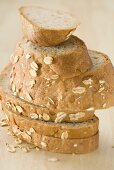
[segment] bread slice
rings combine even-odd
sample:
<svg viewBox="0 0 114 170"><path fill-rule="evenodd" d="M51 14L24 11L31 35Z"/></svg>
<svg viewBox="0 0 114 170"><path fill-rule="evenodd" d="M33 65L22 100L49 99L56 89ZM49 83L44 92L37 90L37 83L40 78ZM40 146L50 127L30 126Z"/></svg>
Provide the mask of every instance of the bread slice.
<svg viewBox="0 0 114 170"><path fill-rule="evenodd" d="M93 64L92 68L88 71L84 73L79 76L77 76L70 78L64 78L55 72L49 67L44 64L44 65L40 62L38 53L38 49L30 51L29 48L22 48L26 49L26 53L20 56L17 63L13 64L11 76L11 87L15 95L22 98L27 101L36 105L42 105L48 108L53 110L53 112L61 112L72 113L79 112L85 110L85 111L91 108L94 110L99 109L106 108L110 107L114 105L114 69L110 60L107 55L94 51L88 51ZM36 62L40 70L33 71L31 76L31 63ZM30 54L34 56L26 60L26 54ZM33 83L31 87L31 81L34 81L34 85ZM33 76L36 72L35 77Z"/></svg>
<svg viewBox="0 0 114 170"><path fill-rule="evenodd" d="M67 113L62 112L58 112L58 110L55 110L55 113L51 107L49 110L49 108L42 105L35 105L20 98L13 95L13 94L9 87L9 73L11 69L12 65L8 65L2 72L0 76L0 94L2 101L6 108L12 110L12 111L18 113L16 114L21 114L25 116L31 117L31 113L35 113L37 117L35 118L37 119L45 121L60 122L83 122L92 119L94 115L94 110L91 110L91 109L87 111L83 110L79 112L65 112ZM46 115L47 117L44 116L42 115Z"/></svg>
<svg viewBox="0 0 114 170"><path fill-rule="evenodd" d="M79 154L91 152L97 149L98 148L99 140L99 134L97 133L94 135L90 137L86 138L73 139L69 139L67 138L68 136L66 132L62 135L62 139L60 138L53 137L49 136L46 136L42 134L37 133L33 128L28 132L28 122L27 125L24 118L23 122L24 128L21 129L20 126L17 125L17 117L15 117L15 114L6 109L5 108L5 113L8 115L9 119L9 123L12 130L15 135L19 138L28 142L29 143L33 144L38 147L48 151L54 152L65 153L74 153ZM13 115L13 119L12 117Z"/></svg>
<svg viewBox="0 0 114 170"><path fill-rule="evenodd" d="M52 46L57 45L61 43L67 39L73 31L77 28L78 24L78 23L75 18L71 15L65 12L48 9L41 7L25 6L27 7L21 7L19 10L19 12L21 17L22 27L23 34L27 37L27 39L35 43L37 43L41 46Z"/></svg>
<svg viewBox="0 0 114 170"><path fill-rule="evenodd" d="M33 43L24 38L20 41L16 47L15 53L13 57L12 58L12 62L16 65L21 62L25 62L24 65L28 63L34 59L37 64L39 64L39 67L44 68L45 66L45 70L47 67L53 70L55 74L57 74L62 77L65 78L70 78L81 75L92 67L92 63L85 44L82 40L77 37L73 36L71 36L68 40L61 44L57 46L51 47L41 47L36 44ZM16 57L14 56L18 56L19 57L19 61L18 62L14 62L16 61ZM26 56L32 55L30 56L27 62L27 57L23 57L24 54L24 56L28 55Z"/></svg>
<svg viewBox="0 0 114 170"><path fill-rule="evenodd" d="M66 138L69 139L82 138L86 138L94 135L98 132L99 120L95 115L92 119L85 122L79 123L59 123L47 122L38 120L34 120L30 118L20 115L18 115L18 113L13 112L9 109L2 103L2 107L4 112L6 113L8 117L10 122L14 121L17 126L18 126L21 131L22 129L22 131L26 129L27 132L29 133L32 127L36 133L46 136L50 136L58 138L63 138L65 134L66 136L67 134Z"/></svg>

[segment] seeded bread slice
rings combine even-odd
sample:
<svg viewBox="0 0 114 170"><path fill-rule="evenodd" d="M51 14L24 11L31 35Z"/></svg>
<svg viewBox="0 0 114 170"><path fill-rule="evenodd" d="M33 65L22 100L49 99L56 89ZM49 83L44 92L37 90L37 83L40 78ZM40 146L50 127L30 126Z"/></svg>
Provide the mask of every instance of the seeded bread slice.
<svg viewBox="0 0 114 170"><path fill-rule="evenodd" d="M54 112L53 109L46 107L43 105L37 105L31 104L31 103L17 97L13 95L13 94L9 87L9 73L11 69L11 65L8 65L2 72L0 76L0 94L2 101L6 108L12 110L12 111L18 113L16 114L21 114L25 116L33 118L38 120L49 121L56 122L54 123L61 122L83 122L92 119L94 115L94 109L92 108L86 111L74 112L65 112L67 113L62 112L58 112L58 110Z"/></svg>
<svg viewBox="0 0 114 170"><path fill-rule="evenodd" d="M36 105L42 105L48 108L53 110L53 112L61 112L72 113L79 112L83 110L88 110L89 108L93 108L93 110L111 107L114 105L114 69L110 60L107 55L94 51L89 50L89 54L91 58L93 65L91 69L85 73L71 78L64 78L55 73L51 68L45 65L40 63L38 56L35 54L35 50L31 51L31 52L27 50L25 54L19 56L18 61L13 65L11 75L11 86L13 93L17 96L22 98L27 101ZM39 67L38 71L33 71L35 68L31 70L31 64L32 66L34 61ZM30 53L31 58L26 59L27 52Z"/></svg>
<svg viewBox="0 0 114 170"><path fill-rule="evenodd" d="M22 29L23 33L27 38L29 40L39 44L41 46L52 46L57 45L66 40L77 27L78 24L75 18L71 15L65 12L52 10L40 7L35 7L30 6L26 7L22 7L19 9L20 17L21 15Z"/></svg>
<svg viewBox="0 0 114 170"><path fill-rule="evenodd" d="M27 134L28 128L26 123L24 123L24 126L23 131L18 125L17 127L17 122L15 121L14 114L11 112L5 109L5 111L9 119L9 124L14 134L19 138L28 142L29 143L33 144L38 147L48 151L62 153L72 153L81 154L91 152L97 149L98 148L99 140L99 135L97 132L96 134L92 136L87 138L75 139L66 139L68 136L66 132L62 135L62 139L60 138L53 137L42 135L38 133L33 129L29 130L29 131ZM13 119L12 117L13 114Z"/></svg>
<svg viewBox="0 0 114 170"><path fill-rule="evenodd" d="M95 135L98 131L99 120L95 115L92 119L85 122L79 123L60 123L46 122L38 120L31 120L31 119L13 112L9 109L9 111L2 102L2 105L4 112L8 115L10 122L14 121L17 126L18 126L21 131L25 130L25 126L28 133L30 133L31 129L35 131L37 133L46 136L50 136L58 138L62 138L61 139L65 137L67 139L84 138L86 138Z"/></svg>
<svg viewBox="0 0 114 170"><path fill-rule="evenodd" d="M36 68L36 71L40 68L45 66L46 68L48 67L54 71L55 73L64 78L69 78L83 74L85 72L92 67L92 63L90 58L85 44L82 40L77 37L72 35L68 40L63 43L59 44L61 45L50 47L41 47L37 45L39 44L35 44L23 38L18 44L16 47L15 51L15 55L12 59L14 60L12 62L16 65L18 61L21 62L27 62L31 61L30 57L31 58L34 59L38 64L39 68ZM24 58L23 56L28 55ZM32 53L32 56L29 56L29 54L31 55Z"/></svg>

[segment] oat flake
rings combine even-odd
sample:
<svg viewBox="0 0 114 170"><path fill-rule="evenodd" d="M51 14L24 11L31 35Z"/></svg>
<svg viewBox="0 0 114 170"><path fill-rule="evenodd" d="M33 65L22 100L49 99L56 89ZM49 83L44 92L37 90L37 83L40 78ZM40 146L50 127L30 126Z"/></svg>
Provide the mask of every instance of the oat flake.
<svg viewBox="0 0 114 170"><path fill-rule="evenodd" d="M63 140L68 138L68 132L66 131L61 134L61 139L63 139Z"/></svg>
<svg viewBox="0 0 114 170"><path fill-rule="evenodd" d="M85 92L86 88L84 87L79 86L72 89L73 94L74 93L77 94L81 94Z"/></svg>
<svg viewBox="0 0 114 170"><path fill-rule="evenodd" d="M52 64L53 60L53 58L51 57L45 57L44 59L44 63L48 65Z"/></svg>

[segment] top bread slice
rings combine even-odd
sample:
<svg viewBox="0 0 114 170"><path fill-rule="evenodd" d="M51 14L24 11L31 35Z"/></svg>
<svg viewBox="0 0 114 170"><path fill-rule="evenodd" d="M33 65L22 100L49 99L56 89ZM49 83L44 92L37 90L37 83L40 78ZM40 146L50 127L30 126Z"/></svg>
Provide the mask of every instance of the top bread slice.
<svg viewBox="0 0 114 170"><path fill-rule="evenodd" d="M35 43L38 43L40 47L41 46L52 46L57 45L65 41L71 34L76 28L78 23L77 22L75 18L71 15L65 12L48 9L42 7L32 6L28 6L24 7L21 7L19 10L21 18L22 23L22 27L23 33L27 38L29 40Z"/></svg>
<svg viewBox="0 0 114 170"><path fill-rule="evenodd" d="M93 65L91 69L85 73L80 75L81 76L76 76L72 78L63 78L62 76L58 76L49 66L40 63L39 57L36 50L32 50L31 52L29 48L20 55L17 62L13 64L12 68L11 77L10 81L12 90L15 95L27 101L36 105L44 106L50 109L55 113L59 112L72 113L79 112L83 110L93 110L111 107L114 105L114 69L110 60L105 54L94 51L88 51L91 58ZM31 72L31 64L32 68L36 69L36 64L32 64L35 62L39 66L39 70ZM30 57L29 59L26 59L26 55ZM27 55L28 52L31 55ZM35 78L34 76L35 73Z"/></svg>

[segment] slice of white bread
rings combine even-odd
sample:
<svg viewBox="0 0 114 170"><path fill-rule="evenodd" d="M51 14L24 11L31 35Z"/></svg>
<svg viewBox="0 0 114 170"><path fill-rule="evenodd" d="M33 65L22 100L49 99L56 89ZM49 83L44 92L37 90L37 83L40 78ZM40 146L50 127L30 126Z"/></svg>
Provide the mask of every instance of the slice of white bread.
<svg viewBox="0 0 114 170"><path fill-rule="evenodd" d="M89 54L91 58L93 65L91 69L85 73L71 78L64 78L52 70L51 67L41 63L38 51L38 49L30 51L30 48L24 48L20 50L21 52L16 63L12 65L11 82L11 88L14 94L22 98L27 101L36 105L42 105L48 108L53 110L53 112L61 112L72 113L79 112L83 110L87 110L92 107L94 110L99 109L106 108L110 107L114 105L114 69L110 60L107 55L94 51L89 50ZM38 71L33 71L31 76L31 65L34 61L39 67ZM26 55L30 53L30 59L26 59ZM31 81L34 82L31 87ZM33 76L36 72L35 77Z"/></svg>
<svg viewBox="0 0 114 170"><path fill-rule="evenodd" d="M23 55L27 55L27 56L32 54L34 55L30 57L35 60L40 64L39 67L41 66L50 67L55 73L64 78L70 78L81 75L92 67L92 63L85 44L82 40L75 36L71 36L68 40L61 44L57 46L49 47L41 47L37 45L39 44L35 44L23 38L17 45L15 51L14 57L12 57L13 61L12 62L16 64L15 61L15 56L19 56L20 60L21 58L20 62L24 60L24 62L27 62L27 59L21 56ZM28 62L31 61L29 57Z"/></svg>
<svg viewBox="0 0 114 170"><path fill-rule="evenodd" d="M52 46L57 45L66 40L71 33L77 28L78 24L78 23L75 18L71 15L65 12L48 9L41 7L31 6L27 6L25 7L21 7L19 10L19 11L21 18L23 34L27 37L27 39L34 42L34 43L38 43L41 46Z"/></svg>
<svg viewBox="0 0 114 170"><path fill-rule="evenodd" d="M67 139L67 134L62 135L62 139L60 138L53 137L42 135L34 131L34 129L30 129L32 130L27 133L28 129L26 123L23 125L25 125L23 130L21 130L19 126L18 127L14 119L12 119L12 114L14 117L13 113L6 109L5 108L5 113L6 113L9 119L9 124L13 132L17 137L30 143L43 149L51 152L66 153L71 153L82 154L91 152L97 149L99 144L99 133L96 133L96 134L92 136L87 138L71 139Z"/></svg>
<svg viewBox="0 0 114 170"><path fill-rule="evenodd" d="M65 134L66 135L66 139L85 138L90 137L94 135L98 132L99 120L95 115L92 119L85 122L79 123L59 123L47 122L38 120L34 120L30 118L20 115L19 114L14 112L9 109L2 103L2 107L4 112L8 115L9 119L10 122L15 122L15 123L19 128L19 129L23 131L26 129L26 131L29 133L32 127L36 133L37 133L41 135L54 137L59 138L63 138ZM7 113L8 111L8 114ZM25 127L26 125L26 128Z"/></svg>
<svg viewBox="0 0 114 170"><path fill-rule="evenodd" d="M91 110L91 109L87 111L83 110L79 112L65 112L67 113L62 112L58 112L58 110L55 110L55 113L52 108L45 107L42 105L40 106L32 104L31 103L19 98L19 97L14 96L12 92L9 87L9 73L11 69L12 65L7 65L1 73L0 78L0 95L1 99L5 106L7 108L18 114L21 114L25 116L31 117L31 113L35 113L37 121L38 120L48 121L57 122L83 122L92 119L94 115L94 110ZM63 117L62 115L63 113Z"/></svg>

